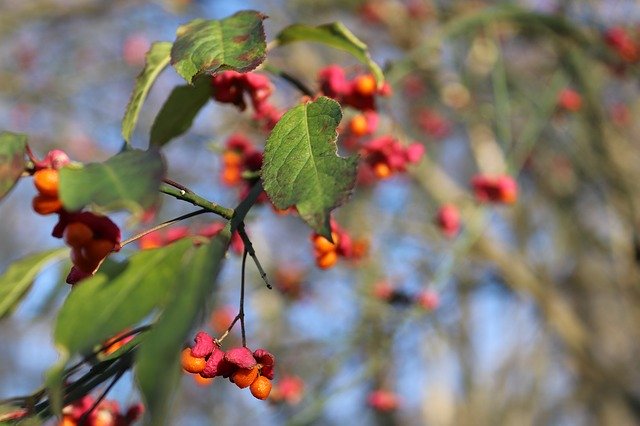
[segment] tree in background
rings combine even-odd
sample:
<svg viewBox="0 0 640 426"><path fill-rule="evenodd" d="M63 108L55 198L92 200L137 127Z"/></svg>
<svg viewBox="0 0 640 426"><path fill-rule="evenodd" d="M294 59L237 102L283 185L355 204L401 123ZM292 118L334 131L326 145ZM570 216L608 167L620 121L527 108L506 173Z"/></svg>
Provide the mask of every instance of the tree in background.
<svg viewBox="0 0 640 426"><path fill-rule="evenodd" d="M2 43L0 178L4 273L0 277L0 331L4 338L0 370L3 422L126 425L146 416L155 424L333 424L357 420L367 424L635 424L640 414L636 361L638 352L638 152L632 115L637 108L638 45L636 7L594 2L539 3L397 1L252 3L188 2L9 2L0 17Z"/></svg>

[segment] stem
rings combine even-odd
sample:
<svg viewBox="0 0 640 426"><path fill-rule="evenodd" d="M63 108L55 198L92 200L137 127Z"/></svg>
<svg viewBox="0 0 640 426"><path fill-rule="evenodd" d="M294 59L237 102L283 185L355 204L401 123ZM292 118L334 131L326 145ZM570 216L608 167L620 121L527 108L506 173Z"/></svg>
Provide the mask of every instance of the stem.
<svg viewBox="0 0 640 426"><path fill-rule="evenodd" d="M168 226L179 221L192 217L205 213L210 211L206 209L201 209L169 220L162 223L140 233L120 243L120 248L148 234Z"/></svg>
<svg viewBox="0 0 640 426"><path fill-rule="evenodd" d="M126 370L118 371L111 382L101 394L94 402L92 405L87 411L83 413L78 422L78 426L84 426L86 421L88 417L104 399L108 393L124 374Z"/></svg>
<svg viewBox="0 0 640 426"><path fill-rule="evenodd" d="M280 77L289 83L305 95L311 97L315 97L316 93L312 90L305 84L297 78L286 72L270 64L265 64L263 67L264 70Z"/></svg>
<svg viewBox="0 0 640 426"><path fill-rule="evenodd" d="M228 335L236 323L240 318L240 316L238 313L230 325L220 338L216 339L215 339L218 346L220 346L222 342Z"/></svg>
<svg viewBox="0 0 640 426"><path fill-rule="evenodd" d="M248 251L245 247L242 260L241 279L241 286L240 301L239 312L238 316L240 320L241 326L242 346L246 348L246 337L244 317L244 305L245 283L245 278L246 260Z"/></svg>
<svg viewBox="0 0 640 426"><path fill-rule="evenodd" d="M151 328L150 324L145 326L141 326L119 336L111 342L107 344L103 344L100 348L90 354L86 356L81 360L72 366L68 368L65 373L65 377L67 377L77 370L79 367L97 357L97 355L116 343L132 335L144 332Z"/></svg>
<svg viewBox="0 0 640 426"><path fill-rule="evenodd" d="M217 204L206 199L192 192L165 184L160 186L160 192L170 195L180 200L187 201L208 211L216 214L228 220L233 216L234 210Z"/></svg>
<svg viewBox="0 0 640 426"><path fill-rule="evenodd" d="M268 289L273 289L267 278L267 275L260 263L251 242L246 233L244 226L244 222L241 222L238 227L237 231L243 241L245 248L245 258L247 253L251 256L259 272L262 279L265 283Z"/></svg>
<svg viewBox="0 0 640 426"><path fill-rule="evenodd" d="M167 184L183 191L187 193L193 194L194 193L192 190L185 186L179 183L168 178L163 178L163 182Z"/></svg>

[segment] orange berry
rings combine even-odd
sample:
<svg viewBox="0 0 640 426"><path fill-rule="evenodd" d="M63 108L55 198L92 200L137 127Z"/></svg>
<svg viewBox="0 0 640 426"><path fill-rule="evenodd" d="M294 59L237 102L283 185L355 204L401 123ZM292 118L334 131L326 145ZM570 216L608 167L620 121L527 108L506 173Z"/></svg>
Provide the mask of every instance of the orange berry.
<svg viewBox="0 0 640 426"><path fill-rule="evenodd" d="M64 415L62 419L59 424L59 426L77 426L77 422L72 415Z"/></svg>
<svg viewBox="0 0 640 426"><path fill-rule="evenodd" d="M60 201L57 197L52 197L46 196L41 194L33 198L32 205L33 210L37 213L43 215L47 215L55 213L62 209L62 205Z"/></svg>
<svg viewBox="0 0 640 426"><path fill-rule="evenodd" d="M325 253L330 251L334 251L339 241L339 236L336 232L332 232L332 237L333 243L324 237L320 235L315 235L313 238L313 244L315 249L320 253Z"/></svg>
<svg viewBox="0 0 640 426"><path fill-rule="evenodd" d="M228 185L232 185L236 184L241 181L242 177L241 174L242 172L240 167L236 166L226 166L223 171L222 176L222 182Z"/></svg>
<svg viewBox="0 0 640 426"><path fill-rule="evenodd" d="M190 348L184 348L181 354L181 364L183 369L188 372L196 374L202 372L206 365L206 361L204 357L202 358L192 357Z"/></svg>
<svg viewBox="0 0 640 426"><path fill-rule="evenodd" d="M257 365L250 369L242 368L235 371L232 376L232 380L239 388L243 389L250 386L254 382L258 376L258 369Z"/></svg>
<svg viewBox="0 0 640 426"><path fill-rule="evenodd" d="M202 376L199 374L194 374L193 376L195 381L197 385L204 387L204 386L208 386L212 384L214 380L214 378L206 378Z"/></svg>
<svg viewBox="0 0 640 426"><path fill-rule="evenodd" d="M374 174L380 179L384 179L388 178L391 174L391 170L389 166L385 163L376 163L373 167Z"/></svg>
<svg viewBox="0 0 640 426"><path fill-rule="evenodd" d="M334 249L333 251L329 251L316 258L316 264L319 268L326 269L331 267L336 264L338 258L337 253Z"/></svg>
<svg viewBox="0 0 640 426"><path fill-rule="evenodd" d="M351 132L356 136L365 136L368 132L368 125L366 117L362 114L357 114L359 115L354 116L349 123L349 128Z"/></svg>
<svg viewBox="0 0 640 426"><path fill-rule="evenodd" d="M94 239L89 242L84 246L82 248L82 254L85 258L89 260L98 262L105 258L113 249L115 245L112 241L104 239Z"/></svg>
<svg viewBox="0 0 640 426"><path fill-rule="evenodd" d="M250 386L250 390L253 396L259 399L264 400L268 397L272 387L271 381L264 376L258 376L255 380Z"/></svg>
<svg viewBox="0 0 640 426"><path fill-rule="evenodd" d="M58 197L58 186L59 180L58 171L53 169L42 169L35 172L33 176L34 178L34 183L36 188L40 194L50 197Z"/></svg>
<svg viewBox="0 0 640 426"><path fill-rule="evenodd" d="M93 238L93 230L87 225L81 222L73 222L66 226L63 235L64 241L70 246L75 248L79 248L89 243Z"/></svg>
<svg viewBox="0 0 640 426"><path fill-rule="evenodd" d="M369 96L375 94L377 90L377 85L375 79L372 75L369 74L365 75L357 76L354 82L355 90L359 93L364 96Z"/></svg>
<svg viewBox="0 0 640 426"><path fill-rule="evenodd" d="M238 152L234 151L225 151L222 156L222 159L224 166L231 166L240 167L243 161L242 157Z"/></svg>

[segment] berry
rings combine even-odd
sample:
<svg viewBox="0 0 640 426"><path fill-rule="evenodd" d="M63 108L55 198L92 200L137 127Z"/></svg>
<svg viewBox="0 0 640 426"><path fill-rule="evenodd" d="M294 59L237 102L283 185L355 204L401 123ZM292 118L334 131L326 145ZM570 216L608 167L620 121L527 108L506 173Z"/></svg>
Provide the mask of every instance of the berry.
<svg viewBox="0 0 640 426"><path fill-rule="evenodd" d="M335 250L337 244L338 244L339 240L338 233L332 232L333 243L326 238L320 235L316 234L313 237L313 243L315 250L321 253L324 253Z"/></svg>
<svg viewBox="0 0 640 426"><path fill-rule="evenodd" d="M384 390L377 390L370 393L367 399L368 404L373 408L378 411L383 412L387 412L392 411L398 408L399 404L399 400L396 394L392 392Z"/></svg>
<svg viewBox="0 0 640 426"><path fill-rule="evenodd" d="M243 389L250 386L258 376L258 367L257 365L249 369L241 368L237 370L232 374L231 378L232 382L236 384L239 388Z"/></svg>
<svg viewBox="0 0 640 426"><path fill-rule="evenodd" d="M205 358L201 358L195 357L191 354L191 348L184 348L181 354L181 364L183 369L188 372L196 374L196 373L200 373L204 370L206 363Z"/></svg>
<svg viewBox="0 0 640 426"><path fill-rule="evenodd" d="M32 203L33 210L37 213L41 215L49 215L61 211L63 207L60 201L57 197L50 197L43 195L39 195L33 198Z"/></svg>
<svg viewBox="0 0 640 426"><path fill-rule="evenodd" d="M63 233L63 238L67 245L74 248L79 248L89 243L93 238L94 234L92 229L87 225L81 222L76 222L68 224Z"/></svg>
<svg viewBox="0 0 640 426"><path fill-rule="evenodd" d="M59 176L57 170L47 168L36 171L33 176L34 178L34 184L36 188L40 194L49 197L57 197L58 195Z"/></svg>
<svg viewBox="0 0 640 426"><path fill-rule="evenodd" d="M580 94L576 91L572 89L566 88L561 90L558 96L558 106L561 108L571 112L576 112L580 110L582 106L582 98Z"/></svg>
<svg viewBox="0 0 640 426"><path fill-rule="evenodd" d="M323 269L327 269L331 267L337 263L338 256L336 251L329 251L319 256L321 257L316 258L316 264L319 268Z"/></svg>
<svg viewBox="0 0 640 426"><path fill-rule="evenodd" d="M272 387L271 381L264 376L258 376L255 380L250 386L250 390L253 396L259 399L264 400L268 397Z"/></svg>
<svg viewBox="0 0 640 426"><path fill-rule="evenodd" d="M352 118L349 123L349 131L356 136L362 136L367 134L368 127L367 124L366 119L363 114L359 114Z"/></svg>
<svg viewBox="0 0 640 426"><path fill-rule="evenodd" d="M368 75L362 75L355 78L354 83L354 90L363 96L370 96L375 94L377 87L375 79L372 75L366 74Z"/></svg>
<svg viewBox="0 0 640 426"><path fill-rule="evenodd" d="M194 338L195 344L191 349L192 356L200 358L204 358L210 355L214 350L216 346L213 340L210 335L203 331L199 331Z"/></svg>
<svg viewBox="0 0 640 426"><path fill-rule="evenodd" d="M202 375L198 374L194 374L193 376L196 383L198 385L203 387L208 386L212 384L214 380L214 378L204 377Z"/></svg>
<svg viewBox="0 0 640 426"><path fill-rule="evenodd" d="M89 260L94 261L100 261L105 258L108 254L112 252L114 248L114 244L112 241L105 239L96 239L92 240L82 248L82 252L83 256Z"/></svg>
<svg viewBox="0 0 640 426"><path fill-rule="evenodd" d="M459 232L460 226L460 214L456 206L449 204L444 204L439 208L436 218L436 223L444 235L449 238L453 237Z"/></svg>

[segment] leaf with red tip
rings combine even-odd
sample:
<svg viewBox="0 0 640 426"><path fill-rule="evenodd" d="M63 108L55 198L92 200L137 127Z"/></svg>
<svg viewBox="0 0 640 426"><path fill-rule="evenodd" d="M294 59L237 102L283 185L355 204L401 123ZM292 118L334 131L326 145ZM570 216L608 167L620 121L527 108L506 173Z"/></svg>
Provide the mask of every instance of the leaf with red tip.
<svg viewBox="0 0 640 426"><path fill-rule="evenodd" d="M225 356L225 360L241 368L249 369L255 366L257 362L252 353L248 348L244 347L237 347L239 348L234 348L226 352Z"/></svg>

